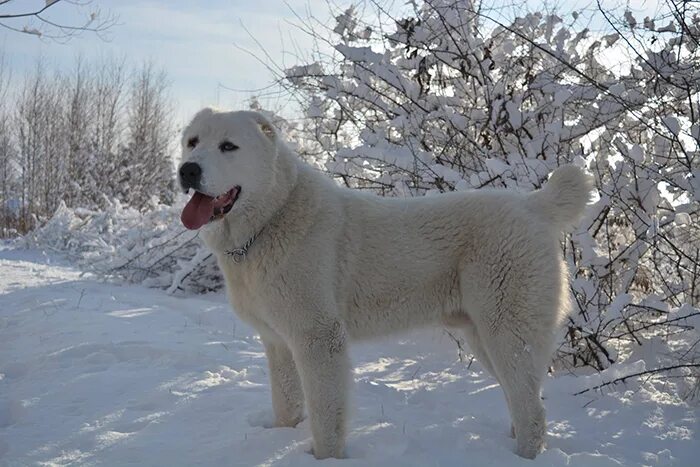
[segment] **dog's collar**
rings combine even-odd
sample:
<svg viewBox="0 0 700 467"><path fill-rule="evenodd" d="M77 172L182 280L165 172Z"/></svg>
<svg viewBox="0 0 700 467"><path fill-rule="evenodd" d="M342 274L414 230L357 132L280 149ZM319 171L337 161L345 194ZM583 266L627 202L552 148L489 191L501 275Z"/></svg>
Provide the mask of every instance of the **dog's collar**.
<svg viewBox="0 0 700 467"><path fill-rule="evenodd" d="M233 261L238 264L243 262L246 260L249 249L257 238L261 235L266 226L268 226L271 221L272 220L268 220L268 222L247 240L245 244L241 247L230 250L226 250L225 253L232 258ZM278 215L282 208L278 208L272 215L270 219L274 219Z"/></svg>
<svg viewBox="0 0 700 467"><path fill-rule="evenodd" d="M260 230L247 240L247 242L241 247L230 250L226 250L226 254L230 256L235 263L242 263L246 259L248 251L251 246L263 230Z"/></svg>

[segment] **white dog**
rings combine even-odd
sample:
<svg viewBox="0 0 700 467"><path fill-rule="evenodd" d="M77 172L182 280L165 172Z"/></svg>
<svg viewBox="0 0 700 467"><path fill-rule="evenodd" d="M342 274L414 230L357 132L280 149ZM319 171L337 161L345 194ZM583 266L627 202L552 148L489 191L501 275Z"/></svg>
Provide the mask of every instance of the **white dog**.
<svg viewBox="0 0 700 467"><path fill-rule="evenodd" d="M560 252L561 230L580 219L592 187L588 176L571 165L556 170L542 190L526 194L508 191L486 190L409 199L384 198L345 189L300 160L278 136L270 122L256 112L220 112L204 108L183 132L183 162L178 173L183 190L195 190L181 217L186 228L199 229L208 247L215 253L226 280L228 296L236 312L259 331L268 357L276 426L294 426L301 421L306 404L313 438L313 454L318 458L343 457L346 432L347 396L351 380L348 341L378 336L430 324L455 326L463 329L471 350L502 386L510 410L518 455L532 459L543 449L546 423L539 390L550 360L556 334L568 311L567 271Z"/></svg>

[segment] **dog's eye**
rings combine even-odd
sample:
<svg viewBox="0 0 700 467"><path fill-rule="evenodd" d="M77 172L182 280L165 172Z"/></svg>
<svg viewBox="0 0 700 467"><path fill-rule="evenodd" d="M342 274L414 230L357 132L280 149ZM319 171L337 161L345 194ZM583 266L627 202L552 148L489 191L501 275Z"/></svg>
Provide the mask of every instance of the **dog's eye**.
<svg viewBox="0 0 700 467"><path fill-rule="evenodd" d="M198 136L197 138L196 136L191 138L187 141L187 147L191 149L195 148L199 142Z"/></svg>
<svg viewBox="0 0 700 467"><path fill-rule="evenodd" d="M219 147L220 151L225 152L233 151L239 148L239 147L232 143L228 141L224 141L220 143Z"/></svg>

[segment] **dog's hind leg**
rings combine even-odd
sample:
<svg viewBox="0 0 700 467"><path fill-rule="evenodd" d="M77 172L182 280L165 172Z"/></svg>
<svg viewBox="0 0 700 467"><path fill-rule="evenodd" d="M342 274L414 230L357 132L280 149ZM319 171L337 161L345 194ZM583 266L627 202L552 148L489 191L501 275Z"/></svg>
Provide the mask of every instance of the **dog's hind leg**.
<svg viewBox="0 0 700 467"><path fill-rule="evenodd" d="M473 354L479 362L489 374L498 380L498 377L494 370L489 358L483 347L475 326L468 317L466 317L460 321L459 326L465 336L466 342Z"/></svg>
<svg viewBox="0 0 700 467"><path fill-rule="evenodd" d="M503 387L499 378L481 341L475 325L471 320L467 314L455 314L445 318L444 322L446 325L460 329L464 334L467 345L477 360L488 373L498 381L500 386ZM510 436L515 438L515 429L511 423L510 430ZM507 393L504 389L504 395L510 409L510 401Z"/></svg>
<svg viewBox="0 0 700 467"><path fill-rule="evenodd" d="M505 394L511 414L517 444L516 453L522 457L533 459L544 448L546 429L545 411L541 399L541 384L544 373L543 367L545 359L540 354L543 347L539 345L537 339L528 337L534 331L525 325L517 326L508 323L496 328L482 327L481 341Z"/></svg>
<svg viewBox="0 0 700 467"><path fill-rule="evenodd" d="M281 339L268 339L262 338L268 360L272 397L272 402L275 418L274 426L281 427L294 427L303 419L304 397L300 379L290 350Z"/></svg>

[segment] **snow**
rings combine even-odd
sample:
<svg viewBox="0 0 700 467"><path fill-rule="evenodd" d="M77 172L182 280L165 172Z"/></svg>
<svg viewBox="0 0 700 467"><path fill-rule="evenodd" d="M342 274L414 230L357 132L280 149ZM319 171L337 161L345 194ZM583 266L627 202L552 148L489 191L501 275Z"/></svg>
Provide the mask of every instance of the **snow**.
<svg viewBox="0 0 700 467"><path fill-rule="evenodd" d="M513 455L514 442L509 436L509 419L500 389L477 362L459 361L454 343L439 328L354 346L352 354L355 370L347 459L316 462L311 455L308 420L296 428L264 428L271 420L266 361L261 343L252 329L234 317L222 293L177 298L157 289L105 283L82 273L56 257L33 250L0 249L0 465L236 465L446 466L451 465L547 466L694 465L700 451L698 413L662 385L618 386L603 394L595 392L573 397L572 393L640 369L642 364L616 365L605 372L585 377L565 375L550 379L545 386L549 448L533 462Z"/></svg>

